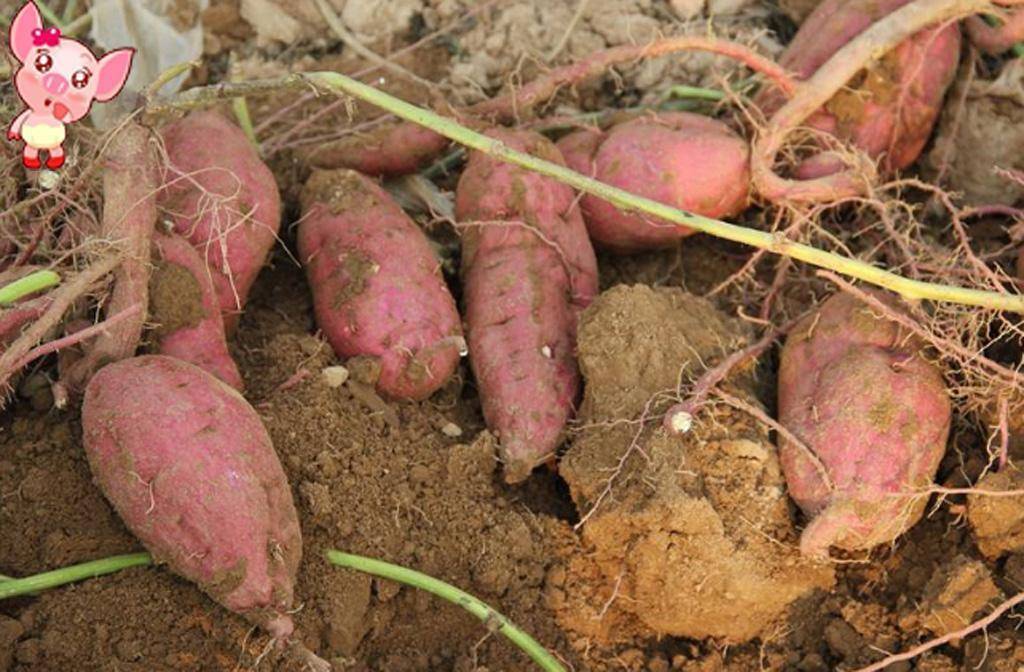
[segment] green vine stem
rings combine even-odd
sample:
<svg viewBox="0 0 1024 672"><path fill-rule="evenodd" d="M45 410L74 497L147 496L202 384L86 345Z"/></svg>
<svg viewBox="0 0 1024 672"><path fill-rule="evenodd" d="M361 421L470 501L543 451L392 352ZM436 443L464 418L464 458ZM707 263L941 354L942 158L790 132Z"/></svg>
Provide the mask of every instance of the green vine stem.
<svg viewBox="0 0 1024 672"><path fill-rule="evenodd" d="M849 258L790 240L783 235L745 227L686 212L601 182L554 163L508 148L502 143L428 110L413 105L339 73L331 72L292 73L282 78L234 83L223 82L212 86L191 89L149 108L152 114L167 113L175 109L200 107L225 98L297 87L308 87L336 94L347 94L380 107L397 116L427 128L470 148L550 177L582 191L599 197L628 212L639 212L715 236L788 257L890 290L909 300L933 300L1024 314L1024 296L953 286L910 279L856 259Z"/></svg>
<svg viewBox="0 0 1024 672"><path fill-rule="evenodd" d="M724 99L726 94L722 91L713 89L683 85L674 85L665 93L665 98L683 98L713 101L719 101Z"/></svg>
<svg viewBox="0 0 1024 672"><path fill-rule="evenodd" d="M104 559L74 565L28 577L0 581L0 600L6 599L55 587L82 580L116 572L129 567L149 565L153 562L149 553L135 553L108 557Z"/></svg>
<svg viewBox="0 0 1024 672"><path fill-rule="evenodd" d="M752 229L686 212L603 183L554 163L510 149L500 142L464 127L455 122L391 96L379 90L338 73L316 72L303 76L317 87L344 92L383 108L396 115L430 129L471 148L548 176L603 199L627 211L637 211L719 237L790 257L889 289L911 300L929 299L1024 313L1024 296L1003 294L987 291L925 282L906 278L856 259L847 258L790 240L781 235Z"/></svg>
<svg viewBox="0 0 1024 672"><path fill-rule="evenodd" d="M565 672L565 669L557 659L534 639L488 605L477 598L447 583L413 570L374 559L333 550L328 550L325 555L330 563L395 581L424 590L464 608L486 624L491 631L499 632L513 642L546 672Z"/></svg>
<svg viewBox="0 0 1024 672"><path fill-rule="evenodd" d="M27 296L60 284L61 277L56 272L49 270L39 270L12 282L0 288L0 306L10 304Z"/></svg>

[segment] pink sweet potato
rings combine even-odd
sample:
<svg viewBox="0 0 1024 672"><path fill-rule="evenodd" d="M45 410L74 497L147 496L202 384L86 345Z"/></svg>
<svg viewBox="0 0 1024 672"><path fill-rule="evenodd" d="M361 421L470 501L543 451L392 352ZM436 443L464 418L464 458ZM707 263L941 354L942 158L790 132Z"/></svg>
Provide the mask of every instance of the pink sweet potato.
<svg viewBox="0 0 1024 672"><path fill-rule="evenodd" d="M661 114L656 118L640 118L614 126L606 133L584 129L565 137L558 144L570 168L622 189L696 214L717 218L735 215L747 206L749 187L749 148L746 142L721 122L696 114L678 112ZM589 194L583 194L581 206L591 238L602 247L619 252L630 252L667 246L695 232L691 229L665 221L624 212L608 202Z"/></svg>
<svg viewBox="0 0 1024 672"><path fill-rule="evenodd" d="M574 409L580 384L575 355L577 314L591 302L597 290L596 261L571 190L553 180L474 152L459 182L456 195L456 214L463 226L463 266L467 333L471 363L488 427L497 434L507 482L523 481L535 466L553 456ZM562 164L560 153L549 141L533 133L500 130L489 133L509 146Z"/></svg>
<svg viewBox="0 0 1024 672"><path fill-rule="evenodd" d="M873 158L881 159L884 171L901 170L914 162L928 139L942 106L944 95L954 78L959 59L961 36L958 24L952 22L944 26L923 30L897 46L830 100L825 107L805 122L808 126L833 135L861 149ZM824 0L807 18L780 58L780 64L802 78L808 78L836 52L874 22L907 4L910 0ZM758 102L769 115L781 106L783 98L776 92L767 92ZM823 174L820 166L799 177L806 179Z"/></svg>
<svg viewBox="0 0 1024 672"><path fill-rule="evenodd" d="M440 263L423 232L377 183L354 170L315 171L305 186L302 197L303 218L298 228L298 249L312 292L317 323L339 357L356 357L371 363L377 389L389 397L400 399L424 399L437 390L452 376L465 345L458 312L440 271Z"/></svg>
<svg viewBox="0 0 1024 672"><path fill-rule="evenodd" d="M806 318L789 334L782 352L778 384L779 420L816 458L791 441L781 440L780 456L790 495L811 519L800 540L804 554L825 555L830 546L851 550L866 549L892 541L920 519L927 501L924 490L931 484L945 450L950 426L951 404L941 373L925 356L923 344L895 323L874 314L872 309L846 293L828 299L816 314ZM870 293L896 312L903 310L890 296L877 291Z"/></svg>
<svg viewBox="0 0 1024 672"><path fill-rule="evenodd" d="M183 238L175 234L156 236L154 240L154 267L150 280L150 320L156 325L153 334L159 353L195 364L236 389L241 390L243 383L237 367L228 350L223 325L210 271L197 251Z"/></svg>
<svg viewBox="0 0 1024 672"><path fill-rule="evenodd" d="M211 271L227 334L233 332L250 290L274 243L280 224L280 195L273 176L240 129L214 111L194 112L162 129L168 162L159 204L168 214L176 232L186 237L204 256Z"/></svg>
<svg viewBox="0 0 1024 672"><path fill-rule="evenodd" d="M472 247L471 262L463 266L467 332L471 366L475 377L487 426L497 433L506 481L513 483L526 479L534 467L552 457L563 436L565 424L572 415L580 384L575 355L576 312L569 303L570 281L557 251L545 244L522 222L512 222L504 228L489 226L471 229L464 235L464 249Z"/></svg>
<svg viewBox="0 0 1024 672"><path fill-rule="evenodd" d="M397 122L382 125L367 133L344 138L318 147L310 153L308 160L311 166L322 168L351 168L367 175L380 176L405 175L419 170L439 155L450 144L447 138L421 126L407 122Z"/></svg>
<svg viewBox="0 0 1024 672"><path fill-rule="evenodd" d="M302 535L288 482L261 419L240 394L200 368L178 359L159 355L147 355L119 361L99 370L86 388L82 409L83 441L88 461L98 484L125 523L159 562L166 563L172 571L198 584L214 600L284 640L292 634L293 585L302 554Z"/></svg>
<svg viewBox="0 0 1024 672"><path fill-rule="evenodd" d="M521 221L536 229L552 248L558 251L569 277L572 303L580 311L588 305L598 293L598 282L596 258L573 191L570 187L522 167L495 159L479 152L472 152L457 187L455 209L457 220L462 222ZM535 132L493 128L487 135L518 151L528 153L562 165L566 164L559 149L547 139ZM463 264L472 262L463 253Z"/></svg>

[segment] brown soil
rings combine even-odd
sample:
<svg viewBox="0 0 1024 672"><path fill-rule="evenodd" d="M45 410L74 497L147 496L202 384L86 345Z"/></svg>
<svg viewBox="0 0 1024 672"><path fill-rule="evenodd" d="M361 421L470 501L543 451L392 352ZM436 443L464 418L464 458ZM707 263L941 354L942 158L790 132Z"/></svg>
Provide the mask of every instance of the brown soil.
<svg viewBox="0 0 1024 672"><path fill-rule="evenodd" d="M582 317L579 338L579 359L587 388L579 416L582 428L562 461L561 471L584 518L581 543L568 560L568 577L556 603L560 621L571 630L603 644L662 634L742 643L766 632L793 602L817 589L828 590L834 582L832 567L803 561L795 544L796 535L776 449L755 420L717 404L694 416L692 430L673 437L660 424L624 423L624 419L658 418L677 396L678 381L745 344L746 326L722 315L712 305L676 289L621 286L605 292ZM752 382L747 375L734 392L756 406Z"/></svg>
<svg viewBox="0 0 1024 672"><path fill-rule="evenodd" d="M154 265L149 284L149 319L155 324L154 337L158 339L184 328L194 327L205 318L202 302L202 289L196 277L185 267L177 264L162 262Z"/></svg>

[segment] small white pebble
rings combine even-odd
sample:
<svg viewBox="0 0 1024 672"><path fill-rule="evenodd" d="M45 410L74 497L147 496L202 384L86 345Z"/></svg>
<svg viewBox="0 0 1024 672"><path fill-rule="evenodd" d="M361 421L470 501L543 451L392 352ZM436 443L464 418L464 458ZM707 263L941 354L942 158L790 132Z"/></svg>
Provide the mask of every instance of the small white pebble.
<svg viewBox="0 0 1024 672"><path fill-rule="evenodd" d="M668 425L671 432L675 434L685 434L691 430L693 423L693 416L689 413L685 411L678 411L669 415L669 421Z"/></svg>
<svg viewBox="0 0 1024 672"><path fill-rule="evenodd" d="M453 438L459 437L463 434L462 430L459 426L452 422L448 422L441 428L441 432L446 436Z"/></svg>
<svg viewBox="0 0 1024 672"><path fill-rule="evenodd" d="M58 171L42 170L38 176L38 183L41 188L45 190L51 190L56 188L61 182L61 175Z"/></svg>
<svg viewBox="0 0 1024 672"><path fill-rule="evenodd" d="M552 351L550 347L546 345L541 348L541 354L548 359L552 358Z"/></svg>
<svg viewBox="0 0 1024 672"><path fill-rule="evenodd" d="M62 410L67 407L69 399L69 394L65 385L59 382L57 382L52 385L51 389L53 397L53 404L56 409Z"/></svg>
<svg viewBox="0 0 1024 672"><path fill-rule="evenodd" d="M337 388L344 384L349 379L349 372L347 368L339 365L327 367L322 370L322 374L325 382L330 388Z"/></svg>

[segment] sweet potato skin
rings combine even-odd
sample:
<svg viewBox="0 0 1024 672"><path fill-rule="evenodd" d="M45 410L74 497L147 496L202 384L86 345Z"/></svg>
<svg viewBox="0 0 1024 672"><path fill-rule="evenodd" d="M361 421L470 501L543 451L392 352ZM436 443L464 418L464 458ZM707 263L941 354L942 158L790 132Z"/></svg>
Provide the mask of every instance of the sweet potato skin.
<svg viewBox="0 0 1024 672"><path fill-rule="evenodd" d="M302 552L301 532L289 485L267 433L257 413L236 391L193 364L161 355L144 355L107 365L94 376L86 389L82 409L83 441L88 461L99 486L126 524L158 561L166 563L174 572L198 584L212 599L263 627L276 636L286 638L293 628L288 612L292 605L294 580Z"/></svg>
<svg viewBox="0 0 1024 672"><path fill-rule="evenodd" d="M395 176L409 174L421 169L445 149L449 142L447 138L410 121L383 125L368 133L345 138L318 147L309 154L308 163L315 168L350 168L367 175L378 176Z"/></svg>
<svg viewBox="0 0 1024 672"><path fill-rule="evenodd" d="M529 170L488 156L479 152L471 152L465 169L457 185L455 207L456 219L461 222L517 221L535 228L554 250L556 247L569 275L572 305L580 311L588 305L598 293L598 279L596 257L572 188ZM534 155L561 165L566 165L559 148L542 136L533 132L500 128L488 131L487 135L516 150ZM476 246L471 242L463 251L463 263L472 266Z"/></svg>
<svg viewBox="0 0 1024 672"><path fill-rule="evenodd" d="M150 280L151 321L156 324L154 335L159 353L187 361L207 371L237 390L242 391L243 382L237 367L228 350L223 324L210 270L206 266L199 254L185 239L175 234L156 236L154 240L154 267Z"/></svg>
<svg viewBox="0 0 1024 672"><path fill-rule="evenodd" d="M304 217L298 228L298 249L312 292L317 323L339 357L368 357L380 371L375 384L379 391L395 399L424 399L434 392L452 376L465 345L457 308L441 274L439 262L423 232L377 183L356 171L343 169L331 171L315 171L305 186L302 197Z"/></svg>
<svg viewBox="0 0 1024 672"><path fill-rule="evenodd" d="M233 333L249 292L275 241L280 225L280 195L275 179L240 129L213 111L198 111L164 127L161 132L170 168L166 170L158 203L167 213L176 232L187 238L204 257L212 275L227 334Z"/></svg>
<svg viewBox="0 0 1024 672"><path fill-rule="evenodd" d="M471 365L478 387L487 426L498 432L505 479L512 483L525 480L536 465L552 457L562 437L565 424L572 415L580 384L575 355L576 313L569 301L570 281L557 252L545 244L521 222L510 222L509 228L483 227L476 236L474 260L464 271L466 322Z"/></svg>
<svg viewBox="0 0 1024 672"><path fill-rule="evenodd" d="M824 108L807 120L806 125L848 141L874 158L882 159L882 168L889 172L904 169L914 162L924 146L941 111L943 98L955 75L960 53L961 33L956 22L944 27L921 31L886 55L859 81L851 82L849 89L837 94ZM808 78L837 51L874 22L906 4L909 0L825 0L809 15L780 58L780 63L800 78ZM780 96L769 93L758 101L769 115L783 103Z"/></svg>
<svg viewBox="0 0 1024 672"><path fill-rule="evenodd" d="M849 550L868 549L895 539L920 519L928 498L911 494L930 485L945 451L950 426L951 406L943 378L936 366L924 358L923 345L894 323L871 314L871 309L845 293L827 299L816 314L807 317L791 331L782 350L778 386L779 421L817 457L835 488L831 491L816 465L801 448L786 440L781 440L780 455L790 495L811 519L800 540L804 554L825 555L830 545ZM872 294L897 311L902 310L895 300L879 291Z"/></svg>
<svg viewBox="0 0 1024 672"><path fill-rule="evenodd" d="M656 118L640 118L614 126L606 133L590 130L577 131L560 140L558 144L570 168L612 185L693 213L718 218L735 215L747 206L749 191L749 145L725 125L701 115L678 112L661 114ZM589 194L583 194L580 204L591 238L601 247L620 253L626 253L669 246L695 231L666 221L623 212L611 203Z"/></svg>
<svg viewBox="0 0 1024 672"><path fill-rule="evenodd" d="M575 357L576 329L579 312L592 301L598 289L596 260L572 190L550 179L473 152L456 190L456 216L463 226L463 271L466 324L470 361L478 387L487 426L498 435L505 480L513 483L525 480L535 466L553 456L578 397L580 379ZM563 164L559 149L538 134L500 129L488 133L508 146Z"/></svg>

